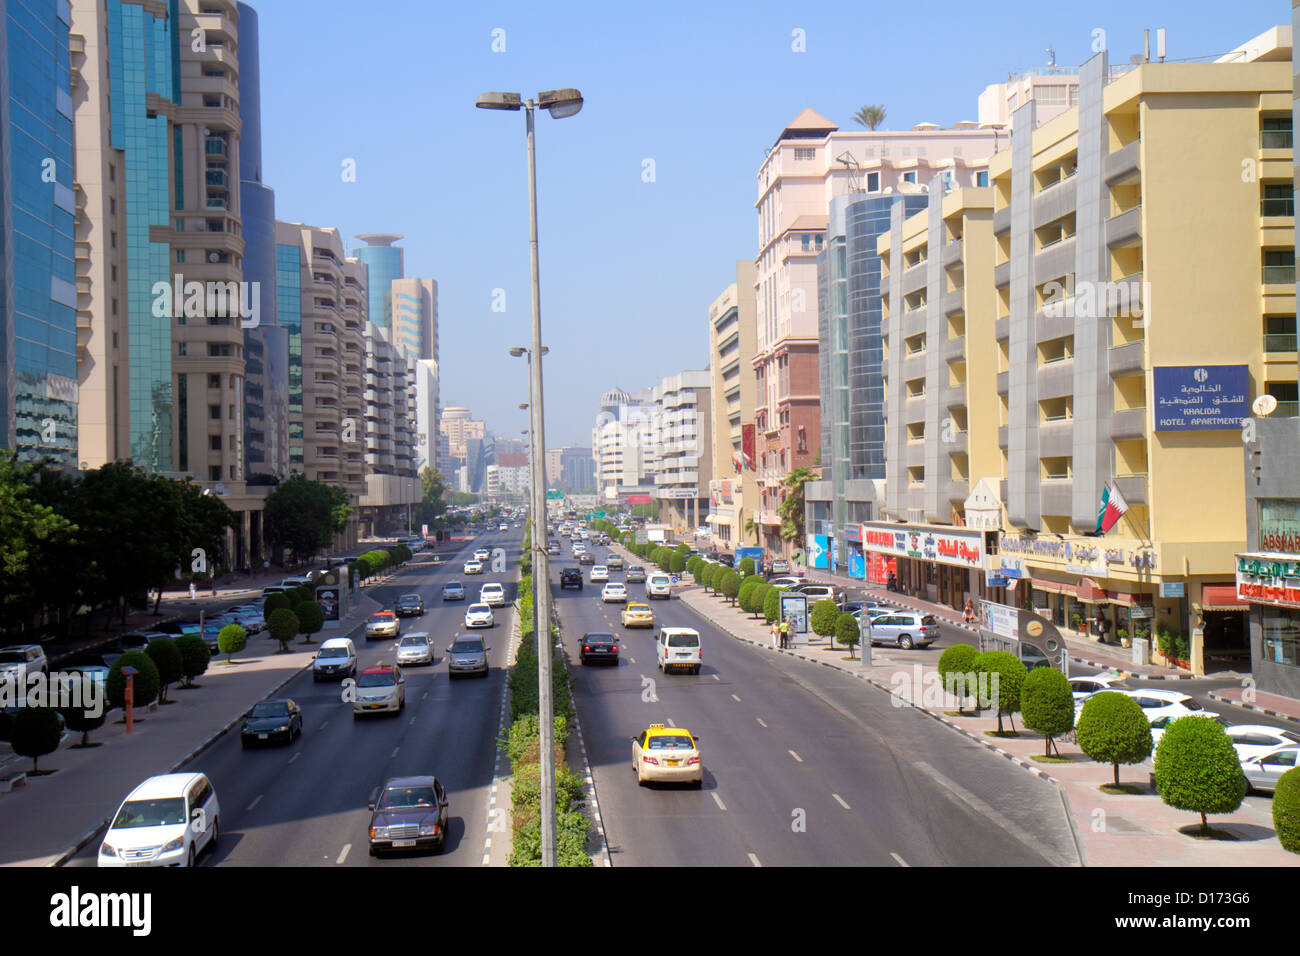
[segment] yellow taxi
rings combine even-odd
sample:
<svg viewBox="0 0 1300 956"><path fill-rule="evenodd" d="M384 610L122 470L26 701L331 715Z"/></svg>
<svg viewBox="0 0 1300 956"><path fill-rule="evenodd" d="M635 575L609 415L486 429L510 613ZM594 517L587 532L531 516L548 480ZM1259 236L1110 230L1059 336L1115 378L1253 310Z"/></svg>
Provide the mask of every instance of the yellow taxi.
<svg viewBox="0 0 1300 956"><path fill-rule="evenodd" d="M637 775L639 786L649 782L693 782L699 788L703 782L703 771L697 738L684 728L676 727L666 727L662 724L652 724L644 731L633 739L633 768Z"/></svg>
<svg viewBox="0 0 1300 956"><path fill-rule="evenodd" d="M653 611L648 604L638 603L628 603L621 614L621 621L624 628L637 627L655 628L655 620Z"/></svg>

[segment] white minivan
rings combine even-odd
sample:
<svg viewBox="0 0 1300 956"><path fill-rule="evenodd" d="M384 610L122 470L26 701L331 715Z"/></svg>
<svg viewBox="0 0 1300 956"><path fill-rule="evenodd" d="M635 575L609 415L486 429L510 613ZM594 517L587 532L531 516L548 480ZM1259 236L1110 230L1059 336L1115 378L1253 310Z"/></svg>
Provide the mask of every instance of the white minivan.
<svg viewBox="0 0 1300 956"><path fill-rule="evenodd" d="M670 599L670 589L671 579L668 574L656 573L648 576L646 583L646 595L647 599L661 598Z"/></svg>
<svg viewBox="0 0 1300 956"><path fill-rule="evenodd" d="M194 866L198 854L207 847L216 847L219 831L219 806L213 786L204 774L191 772L167 774L149 778L132 791L117 811L100 847L97 861L99 867L158 866Z"/></svg>
<svg viewBox="0 0 1300 956"><path fill-rule="evenodd" d="M702 661L701 639L697 630L681 627L665 627L660 630L657 642L657 667L666 674L671 670L685 669L696 675L700 672Z"/></svg>

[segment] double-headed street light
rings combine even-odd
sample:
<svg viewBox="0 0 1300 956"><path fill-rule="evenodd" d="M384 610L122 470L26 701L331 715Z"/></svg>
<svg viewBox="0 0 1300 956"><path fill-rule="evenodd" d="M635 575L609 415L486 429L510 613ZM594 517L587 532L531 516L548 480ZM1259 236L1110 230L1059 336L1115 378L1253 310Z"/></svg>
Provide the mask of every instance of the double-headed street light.
<svg viewBox="0 0 1300 956"><path fill-rule="evenodd" d="M525 112L530 231L532 326L532 349L511 348L511 355L529 354L532 438L530 445L533 520L531 544L534 554L534 580L538 582L535 621L539 665L539 722L541 811L540 828L541 866L557 866L553 704L551 679L553 644L550 632L551 613L545 528L546 505L542 359L546 352L541 335L539 266L534 131L534 111L539 105L557 119L574 115L582 108L583 98L575 88L541 92L536 99L524 99L520 93L490 92L481 94L475 103L478 108Z"/></svg>

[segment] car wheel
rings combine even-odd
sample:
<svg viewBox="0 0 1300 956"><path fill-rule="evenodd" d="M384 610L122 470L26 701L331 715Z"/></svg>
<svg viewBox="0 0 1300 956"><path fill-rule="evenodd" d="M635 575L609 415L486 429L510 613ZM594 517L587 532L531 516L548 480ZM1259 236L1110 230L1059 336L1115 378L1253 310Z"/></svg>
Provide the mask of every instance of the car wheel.
<svg viewBox="0 0 1300 956"><path fill-rule="evenodd" d="M905 650L913 648L913 641L909 635L904 634L899 636L898 643L899 648Z"/></svg>
<svg viewBox="0 0 1300 956"><path fill-rule="evenodd" d="M192 842L189 849L187 865L188 867L192 868L196 866L196 851L195 846Z"/></svg>
<svg viewBox="0 0 1300 956"><path fill-rule="evenodd" d="M219 816L214 818L213 823L212 832L209 841L209 849L214 850L217 846L220 834L219 827Z"/></svg>

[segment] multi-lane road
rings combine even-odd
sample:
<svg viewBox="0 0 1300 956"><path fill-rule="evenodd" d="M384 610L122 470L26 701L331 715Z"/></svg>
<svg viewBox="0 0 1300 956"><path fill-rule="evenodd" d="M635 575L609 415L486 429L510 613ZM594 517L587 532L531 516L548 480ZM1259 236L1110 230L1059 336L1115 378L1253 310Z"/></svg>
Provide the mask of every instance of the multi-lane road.
<svg viewBox="0 0 1300 956"><path fill-rule="evenodd" d="M306 670L276 694L296 701L304 710L304 732L292 745L243 749L236 727L181 769L205 772L212 781L221 806L219 847L200 858L201 865L236 866L478 866L484 858L507 661L514 610L497 608L495 628L475 630L489 645L489 677L448 679L446 649L463 627L465 606L476 601L480 585L491 580L504 583L508 601L515 601L521 533L513 530L482 535L460 553L435 566L430 555L419 553L401 573L383 585L366 589L364 595L391 609L398 595L415 592L425 598L425 615L401 619L401 632L429 631L436 643L435 665L404 667L406 706L400 716L377 715L355 720L337 682L314 683ZM436 773L450 793L447 843L443 853L371 858L367 850L368 801L371 791L392 776ZM477 547L502 548L508 566L506 572L463 576L461 560ZM365 642L364 625L347 635L355 640L361 668L393 660L395 640ZM467 601L441 602L442 583L457 579L466 585ZM94 865L99 841L92 841L70 865ZM492 863L505 863L499 850Z"/></svg>

